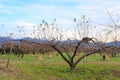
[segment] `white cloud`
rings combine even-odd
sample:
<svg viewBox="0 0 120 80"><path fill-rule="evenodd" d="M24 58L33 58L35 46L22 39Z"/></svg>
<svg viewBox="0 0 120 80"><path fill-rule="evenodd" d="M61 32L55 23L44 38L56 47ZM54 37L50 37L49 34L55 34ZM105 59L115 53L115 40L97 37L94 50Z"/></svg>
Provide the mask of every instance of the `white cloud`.
<svg viewBox="0 0 120 80"><path fill-rule="evenodd" d="M6 2L8 2L4 0L0 0L0 14L4 14L6 16L1 15L0 18L1 18L0 22L4 24L25 25L30 27L26 27L26 30L31 28L32 29L30 26L36 25L40 24L42 20L45 20L51 23L55 17L59 26L64 28L65 27L73 28L74 27L73 18L75 18L80 19L81 15L85 15L89 17L90 17L93 22L93 24L95 24L94 22L105 24L108 24L110 20L106 9L108 9L112 15L113 16L117 15L115 14L120 14L120 7L119 5L120 1L118 0L91 0L93 1L89 0L50 0L46 2L44 1L43 0L44 4L42 4L42 1L36 0L38 2L31 4L23 3L19 1L20 3L18 7L18 5L6 5L2 3ZM13 0L8 0L9 2L7 3L17 3L17 0L11 1ZM116 19L118 18L113 17ZM20 6L21 3L22 6ZM4 21L5 20L7 21Z"/></svg>

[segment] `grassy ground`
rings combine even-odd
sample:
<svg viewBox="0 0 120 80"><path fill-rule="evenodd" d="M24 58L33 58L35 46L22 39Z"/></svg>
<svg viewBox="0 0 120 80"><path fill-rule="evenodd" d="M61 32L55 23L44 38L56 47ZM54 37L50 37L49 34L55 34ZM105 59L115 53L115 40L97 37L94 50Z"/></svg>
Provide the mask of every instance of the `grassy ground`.
<svg viewBox="0 0 120 80"><path fill-rule="evenodd" d="M38 61L36 56L25 55L23 59L20 59L22 58L11 55L0 55L0 64L6 64L8 58L10 59L10 63L8 68L2 68L1 66L5 66L3 65L0 66L0 79L1 80L119 80L120 78L120 55L117 55L117 57L111 58L107 60L103 61L101 56L99 55L93 55L86 58L86 63L84 66L84 60L80 62L77 66L76 70L74 72L70 72L69 69L69 67L63 60L60 56L52 55L53 58L48 60L47 55L43 55L43 60L39 61Z"/></svg>

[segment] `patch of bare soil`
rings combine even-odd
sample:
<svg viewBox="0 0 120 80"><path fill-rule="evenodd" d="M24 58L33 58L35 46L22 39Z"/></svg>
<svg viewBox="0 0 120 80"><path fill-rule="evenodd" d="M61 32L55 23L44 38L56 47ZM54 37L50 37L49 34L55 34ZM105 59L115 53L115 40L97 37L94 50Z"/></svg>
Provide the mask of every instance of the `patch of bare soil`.
<svg viewBox="0 0 120 80"><path fill-rule="evenodd" d="M51 77L53 78L49 78L46 80L64 80L66 79L62 79L55 77Z"/></svg>
<svg viewBox="0 0 120 80"><path fill-rule="evenodd" d="M104 69L106 70L102 70L101 73L102 74L105 76L106 75L110 75L111 74L118 78L120 78L120 70L116 70Z"/></svg>
<svg viewBox="0 0 120 80"><path fill-rule="evenodd" d="M17 68L14 66L13 66L9 63L8 67L6 67L7 63L7 60L3 59L0 59L0 76L8 78L10 77L11 78L16 78L19 73Z"/></svg>
<svg viewBox="0 0 120 80"><path fill-rule="evenodd" d="M113 76L120 78L120 69L119 71L115 70L110 71L115 75Z"/></svg>
<svg viewBox="0 0 120 80"><path fill-rule="evenodd" d="M120 66L120 62L89 62L87 63L94 64L100 64L100 65L104 64L102 65L106 64L110 64L115 65L113 64L118 65Z"/></svg>
<svg viewBox="0 0 120 80"><path fill-rule="evenodd" d="M18 73L17 68L13 67L8 67L10 68L4 68L0 69L0 75L6 77L16 77L17 74L18 76Z"/></svg>

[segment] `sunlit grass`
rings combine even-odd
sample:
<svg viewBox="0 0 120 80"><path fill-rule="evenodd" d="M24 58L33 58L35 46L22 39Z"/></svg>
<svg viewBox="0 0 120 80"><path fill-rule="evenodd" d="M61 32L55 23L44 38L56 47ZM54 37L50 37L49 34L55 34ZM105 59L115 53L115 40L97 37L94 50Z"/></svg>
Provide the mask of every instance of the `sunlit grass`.
<svg viewBox="0 0 120 80"><path fill-rule="evenodd" d="M120 62L119 64L120 58L118 54L116 57L108 59L108 60L103 61L101 55L92 55L86 58L86 63L84 66L84 59L78 64L75 71L71 72L69 71L69 67L61 57L60 55L53 54L52 57L52 59L48 59L48 55L42 55L43 59L40 61L37 60L37 55L25 55L22 59L13 55L6 54L4 55L0 55L0 59L5 59L9 58L10 59L10 63L9 68L12 68L14 66L17 71L17 73L16 74L13 70L11 74L15 73L14 76L7 76L0 72L0 80L119 80L120 77L113 73L114 72L120 72Z"/></svg>

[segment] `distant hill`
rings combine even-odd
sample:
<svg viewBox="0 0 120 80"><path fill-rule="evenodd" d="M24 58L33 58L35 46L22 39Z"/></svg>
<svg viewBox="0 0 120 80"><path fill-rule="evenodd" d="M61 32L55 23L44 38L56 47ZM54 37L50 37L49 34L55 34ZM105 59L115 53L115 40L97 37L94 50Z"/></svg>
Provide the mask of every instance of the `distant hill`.
<svg viewBox="0 0 120 80"><path fill-rule="evenodd" d="M36 39L29 37L24 37L26 38L18 39L13 39L15 40L26 40L34 42L47 42L48 40L44 38L45 39ZM0 48L3 42L10 42L12 40L8 37L0 37ZM17 42L18 42L19 41L17 41Z"/></svg>
<svg viewBox="0 0 120 80"><path fill-rule="evenodd" d="M0 48L3 42L9 42L11 39L8 37L0 37Z"/></svg>
<svg viewBox="0 0 120 80"><path fill-rule="evenodd" d="M8 37L0 37L0 41L7 41L12 40Z"/></svg>
<svg viewBox="0 0 120 80"><path fill-rule="evenodd" d="M41 39L36 39L29 37L24 37L26 38L22 38L22 40L26 40L34 42L48 42L48 39L45 38Z"/></svg>
<svg viewBox="0 0 120 80"><path fill-rule="evenodd" d="M107 42L106 45L108 46L113 45L117 44L116 45L120 46L120 41L115 41L117 42Z"/></svg>
<svg viewBox="0 0 120 80"><path fill-rule="evenodd" d="M47 42L49 40L45 38L43 39L36 39L29 37L24 37L26 38L22 38L22 41L23 40L27 40L35 42ZM3 42L8 42L12 40L8 37L0 37L0 48ZM107 42L106 45L109 46L114 44L114 42ZM116 44L120 46L120 41L117 41ZM70 40L70 42L73 41L71 42L76 42L76 40ZM21 40L21 39L15 39L16 40ZM66 41L62 41L60 42L64 42Z"/></svg>

